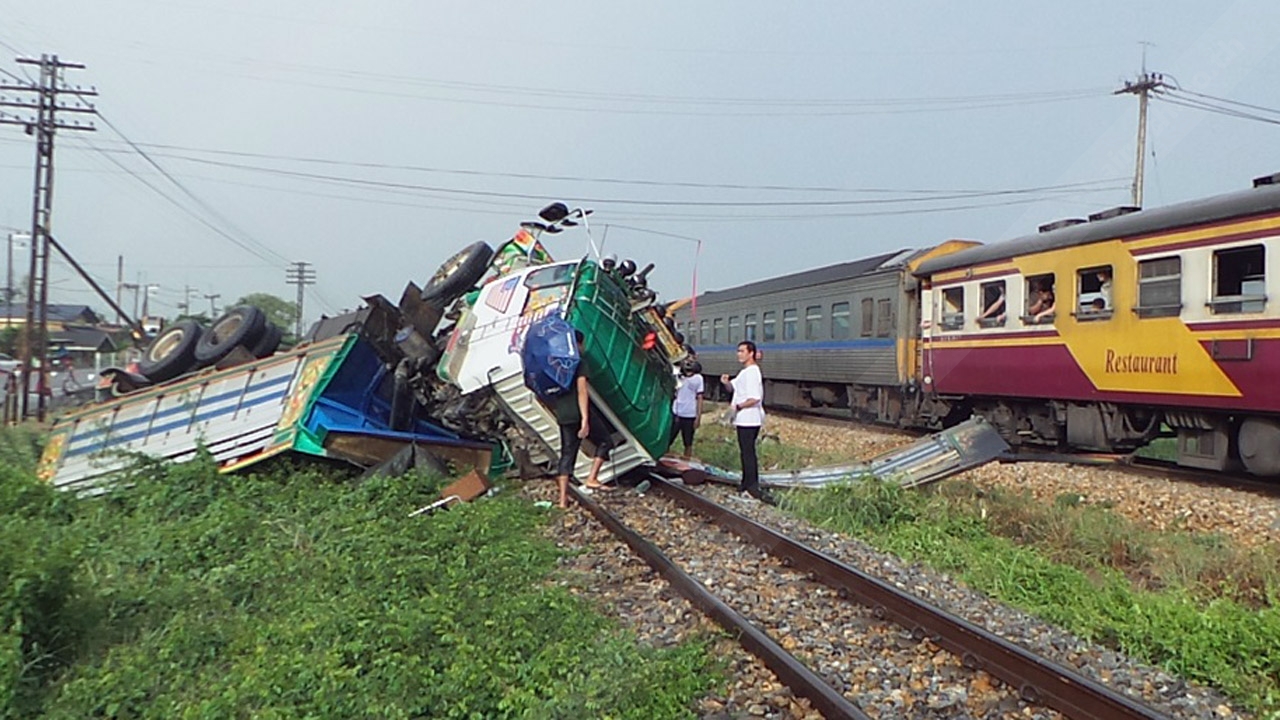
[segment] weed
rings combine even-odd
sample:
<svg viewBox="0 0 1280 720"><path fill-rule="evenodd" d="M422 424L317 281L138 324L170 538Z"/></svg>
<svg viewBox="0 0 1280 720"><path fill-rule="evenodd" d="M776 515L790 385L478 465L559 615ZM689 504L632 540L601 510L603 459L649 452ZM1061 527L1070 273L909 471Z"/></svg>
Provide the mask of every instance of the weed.
<svg viewBox="0 0 1280 720"><path fill-rule="evenodd" d="M1052 621L1084 637L1107 644L1192 679L1214 685L1258 712L1280 713L1280 605L1276 605L1276 550L1243 552L1229 547L1221 538L1157 533L1140 528L1107 510L1064 498L1048 507L1037 504L1028 495L979 490L966 483L949 482L930 494L890 489L884 483L866 481L829 488L819 492L789 495L784 507L831 529L861 537L881 549L953 574L980 591Z"/></svg>
<svg viewBox="0 0 1280 720"><path fill-rule="evenodd" d="M663 650L647 648L549 578L559 552L540 532L547 516L509 493L427 517L407 517L437 494L443 478L418 475L353 484L346 473L282 463L255 474L222 476L208 456L181 465L138 464L128 476L129 491L83 501L52 491L10 464L0 470L0 718L167 717L564 717L692 717L695 699L716 682L716 662L699 642Z"/></svg>

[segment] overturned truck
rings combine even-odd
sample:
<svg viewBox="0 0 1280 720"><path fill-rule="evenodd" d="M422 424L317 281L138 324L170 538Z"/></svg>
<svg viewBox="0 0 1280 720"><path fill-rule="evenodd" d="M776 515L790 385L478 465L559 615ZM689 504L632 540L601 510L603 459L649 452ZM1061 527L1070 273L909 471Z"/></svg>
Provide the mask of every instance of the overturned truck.
<svg viewBox="0 0 1280 720"><path fill-rule="evenodd" d="M175 461L191 459L204 447L228 473L286 452L339 460L368 468L418 457L491 474L515 467L524 475L550 474L559 452L558 426L550 412L525 385L521 349L531 324L557 313L586 336L580 361L592 379L591 404L611 429L614 449L600 476L606 481L655 460L667 450L671 434L670 402L676 386L672 367L683 359L687 349L645 279L633 262L589 257L555 262L538 237L583 222L589 212L555 203L542 211L543 222L527 223L495 252L486 242L470 245L445 262L422 289L410 281L398 303L373 295L359 311L318 322L294 349L260 357L260 337L240 331L243 321L210 328L215 343L227 344L236 332L246 339L208 364L186 361L196 340L191 330L159 335L145 353L149 367L163 367L163 381L124 371L104 373L99 401L57 418L40 464L40 476L60 488L86 494L104 491L136 455ZM578 477L585 477L592 449L587 443L578 459Z"/></svg>

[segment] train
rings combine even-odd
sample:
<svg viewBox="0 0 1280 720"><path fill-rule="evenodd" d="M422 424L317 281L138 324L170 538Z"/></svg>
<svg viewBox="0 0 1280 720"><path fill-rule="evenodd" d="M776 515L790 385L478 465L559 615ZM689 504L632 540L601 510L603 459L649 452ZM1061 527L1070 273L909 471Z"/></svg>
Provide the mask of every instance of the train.
<svg viewBox="0 0 1280 720"><path fill-rule="evenodd" d="M712 395L719 391L719 375L739 370L733 350L742 340L753 340L763 353L766 406L834 412L864 421L924 429L946 428L978 413L1012 445L1118 453L1131 452L1161 437L1176 437L1177 464L1218 471L1241 470L1263 477L1280 477L1280 175L1254 178L1251 188L1152 209L1125 206L1040 226L1036 233L989 244L956 239L703 293L670 315L696 353Z"/></svg>

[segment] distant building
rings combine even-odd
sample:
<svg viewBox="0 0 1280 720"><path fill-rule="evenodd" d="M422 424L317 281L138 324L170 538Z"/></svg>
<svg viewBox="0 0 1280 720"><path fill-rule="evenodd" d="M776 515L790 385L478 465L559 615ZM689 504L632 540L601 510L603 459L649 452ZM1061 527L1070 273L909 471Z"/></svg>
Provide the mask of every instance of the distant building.
<svg viewBox="0 0 1280 720"><path fill-rule="evenodd" d="M48 326L51 333L57 330L61 330L68 325L84 325L93 326L101 323L102 319L88 305L62 304L48 304L47 309ZM26 305L17 303L6 304L0 303L0 327L23 326L26 322Z"/></svg>

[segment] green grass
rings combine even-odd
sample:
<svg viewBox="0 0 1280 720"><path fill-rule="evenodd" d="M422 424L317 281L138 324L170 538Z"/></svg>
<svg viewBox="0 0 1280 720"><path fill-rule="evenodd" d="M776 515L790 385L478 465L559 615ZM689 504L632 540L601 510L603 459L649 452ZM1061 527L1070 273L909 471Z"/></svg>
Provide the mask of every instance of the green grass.
<svg viewBox="0 0 1280 720"><path fill-rule="evenodd" d="M441 480L422 476L372 480L357 486L339 472L283 464L251 476L218 476L208 458L172 467L141 467L131 479L137 486L112 498L76 500L32 480L27 441L0 433L0 454L13 459L0 472L0 718L322 718L693 717L696 700L722 680L722 669L701 641L662 651L641 646L615 623L552 581L558 552L541 530L553 511L541 511L509 493L427 517L408 518L408 512L434 499Z"/></svg>
<svg viewBox="0 0 1280 720"><path fill-rule="evenodd" d="M705 463L728 470L741 471L741 467L735 427L717 423L709 412L695 435L694 456ZM762 473L777 468L792 468L833 464L849 461L846 457L799 448L781 443L776 436L769 434L766 426L757 446L758 457ZM681 442L678 438L668 452L675 453L684 451Z"/></svg>
<svg viewBox="0 0 1280 720"><path fill-rule="evenodd" d="M931 494L905 490L895 485L871 480L812 492L793 492L784 497L784 508L832 530L860 537L882 550L950 574L991 597L1026 610L1086 638L1101 642L1191 679L1217 687L1242 704L1268 717L1280 717L1280 611L1275 550L1234 551L1221 538L1152 532L1137 527L1106 509L1083 507L1067 496L1048 508L1027 496L983 492L965 483L947 483ZM1233 573L1226 568L1243 556L1254 572Z"/></svg>

